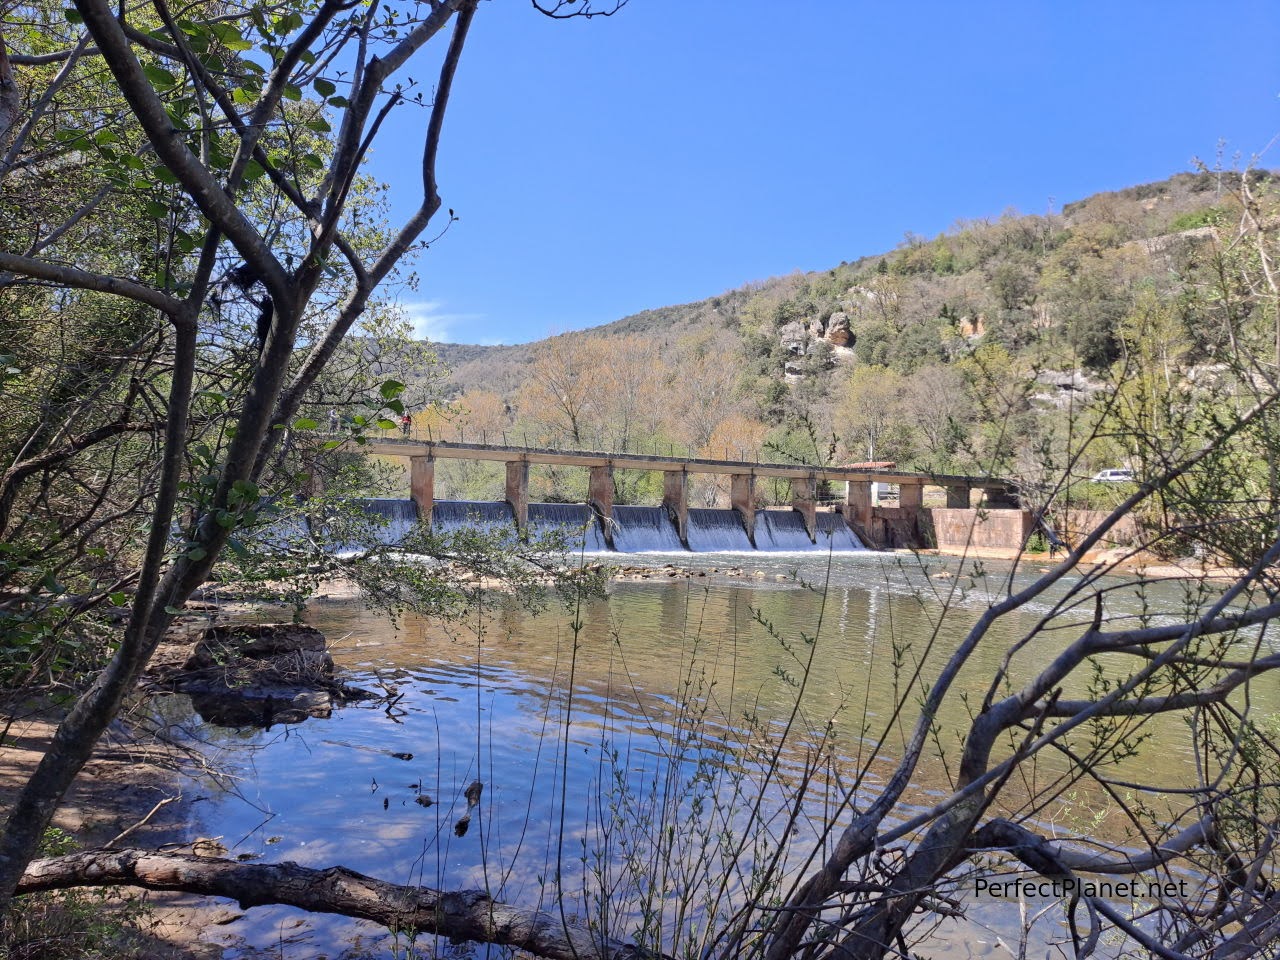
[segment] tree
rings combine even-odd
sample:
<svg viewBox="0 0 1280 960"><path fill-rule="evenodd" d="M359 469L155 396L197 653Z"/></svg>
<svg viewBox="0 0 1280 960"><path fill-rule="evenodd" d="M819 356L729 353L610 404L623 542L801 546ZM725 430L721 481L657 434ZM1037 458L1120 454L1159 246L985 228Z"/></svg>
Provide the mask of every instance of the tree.
<svg viewBox="0 0 1280 960"><path fill-rule="evenodd" d="M90 185L56 221L30 217L23 232L6 232L0 263L5 288L46 287L79 301L90 293L117 298L142 325L129 364L155 359L144 413L130 397L127 365L107 379L123 392L110 435L139 431L155 437L154 488L137 497L149 524L132 577L129 616L117 652L66 717L43 760L18 797L0 836L0 896L12 893L63 793L144 667L176 611L207 576L238 528L254 523L261 496L258 485L287 429L309 429L297 413L378 288L416 244L442 205L435 174L446 106L476 6L475 0L443 0L424 12L398 12L328 0L313 9L208 6L176 16L162 0L152 10L132 12L95 0L81 0L58 32L65 44L52 51L14 52L0 58L0 142L7 193L77 164ZM448 36L422 142L422 194L415 211L393 232L372 231L352 217L361 161L390 109L420 95L402 74L411 57L439 36ZM189 442L202 417L201 360L210 348L237 361L237 389L220 394L221 443L204 446L198 482L191 483ZM97 434L74 436L52 424L33 428L48 440L39 463L18 462L10 470L9 503L52 455L65 462L104 439ZM136 219L150 202L166 228L147 265L129 264L130 238L110 233L117 209ZM53 106L106 68L113 95L66 115ZM73 256L104 235L121 243L92 258ZM384 405L399 409L398 386L383 392ZM252 326L248 345L235 344L247 318ZM181 517L184 542L173 544L170 531ZM334 308L317 315L328 296Z"/></svg>
<svg viewBox="0 0 1280 960"><path fill-rule="evenodd" d="M595 338L563 333L544 342L530 366L529 376L522 389L518 404L523 418L545 428L548 442L569 442L581 449L596 422L596 396L603 360L601 343Z"/></svg>
<svg viewBox="0 0 1280 960"><path fill-rule="evenodd" d="M901 375L885 367L859 364L845 387L845 394L836 412L837 425L852 460L905 460L911 451L909 428L904 400L905 382Z"/></svg>

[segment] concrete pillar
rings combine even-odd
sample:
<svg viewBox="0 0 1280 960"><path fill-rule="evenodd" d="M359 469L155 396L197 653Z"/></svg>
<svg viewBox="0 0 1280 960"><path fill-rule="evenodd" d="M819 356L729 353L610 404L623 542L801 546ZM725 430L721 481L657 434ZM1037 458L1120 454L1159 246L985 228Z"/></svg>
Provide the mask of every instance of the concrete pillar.
<svg viewBox="0 0 1280 960"><path fill-rule="evenodd" d="M956 509L967 509L971 506L970 487L962 485L945 487L947 508Z"/></svg>
<svg viewBox="0 0 1280 960"><path fill-rule="evenodd" d="M857 480L848 480L846 484L844 511L846 522L864 526L869 524L872 514L872 503L873 483L869 481Z"/></svg>
<svg viewBox="0 0 1280 960"><path fill-rule="evenodd" d="M609 548L613 548L612 510L614 492L613 469L611 464L590 467L588 491L588 501L593 510L602 522L604 540Z"/></svg>
<svg viewBox="0 0 1280 960"><path fill-rule="evenodd" d="M432 520L434 497L434 458L430 456L411 456L410 461L410 495L416 506L419 522L429 526Z"/></svg>
<svg viewBox="0 0 1280 960"><path fill-rule="evenodd" d="M812 475L806 478L794 478L790 481L792 492L792 507L803 515L805 527L811 542L816 542L816 500L817 486L816 477Z"/></svg>
<svg viewBox="0 0 1280 960"><path fill-rule="evenodd" d="M518 532L523 533L527 527L528 517L528 462L524 460L506 462L506 502L511 505Z"/></svg>
<svg viewBox="0 0 1280 960"><path fill-rule="evenodd" d="M733 474L731 478L731 505L733 509L737 510L743 521L748 538L754 548L755 544L754 532L755 520L754 474Z"/></svg>
<svg viewBox="0 0 1280 960"><path fill-rule="evenodd" d="M909 483L904 481L899 484L899 509L918 512L923 504L923 482Z"/></svg>
<svg viewBox="0 0 1280 960"><path fill-rule="evenodd" d="M676 527L681 543L688 549L688 515L687 472L682 469L678 471L664 471L663 492L663 505Z"/></svg>

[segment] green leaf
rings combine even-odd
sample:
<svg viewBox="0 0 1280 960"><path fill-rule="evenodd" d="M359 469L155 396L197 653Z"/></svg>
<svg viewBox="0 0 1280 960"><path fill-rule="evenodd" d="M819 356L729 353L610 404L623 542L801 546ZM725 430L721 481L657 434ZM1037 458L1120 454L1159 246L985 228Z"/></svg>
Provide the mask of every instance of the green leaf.
<svg viewBox="0 0 1280 960"><path fill-rule="evenodd" d="M327 133L332 131L331 125L322 117L318 117L306 122L305 126L312 131L320 133Z"/></svg>
<svg viewBox="0 0 1280 960"><path fill-rule="evenodd" d="M170 605L166 605L164 608L164 613L171 615L181 615L183 612L181 608Z"/></svg>
<svg viewBox="0 0 1280 960"><path fill-rule="evenodd" d="M336 91L336 86L330 80L319 77L314 80L312 85L317 95L323 98L331 97Z"/></svg>
<svg viewBox="0 0 1280 960"><path fill-rule="evenodd" d="M108 595L108 598L113 605L120 606L124 606L128 599L128 595L123 591L115 591Z"/></svg>
<svg viewBox="0 0 1280 960"><path fill-rule="evenodd" d="M64 16L68 23L75 24L83 24L83 17L77 9L73 8L66 8L63 12Z"/></svg>
<svg viewBox="0 0 1280 960"><path fill-rule="evenodd" d="M245 106L253 104L256 100L256 96L248 90L242 87L238 87L232 93L232 99L234 103Z"/></svg>
<svg viewBox="0 0 1280 960"><path fill-rule="evenodd" d="M179 182L177 177L166 167L162 166L157 166L151 169L151 174L154 178L162 183L171 185L175 185Z"/></svg>
<svg viewBox="0 0 1280 960"><path fill-rule="evenodd" d="M396 397L403 392L405 388L405 384L394 379L390 379L382 383L379 388L381 395L386 401Z"/></svg>
<svg viewBox="0 0 1280 960"><path fill-rule="evenodd" d="M387 401L385 405L395 413L403 415L404 413L404 406L402 401L397 398L392 399Z"/></svg>
<svg viewBox="0 0 1280 960"><path fill-rule="evenodd" d="M177 85L177 78L168 70L155 64L145 64L142 69L145 77L158 89L168 89Z"/></svg>
<svg viewBox="0 0 1280 960"><path fill-rule="evenodd" d="M197 546L188 551L186 555L189 560L196 561L202 560L208 556L207 550L203 547Z"/></svg>
<svg viewBox="0 0 1280 960"><path fill-rule="evenodd" d="M282 88L282 98L296 102L300 101L302 97L302 92L300 88L295 85L287 84Z"/></svg>
<svg viewBox="0 0 1280 960"><path fill-rule="evenodd" d="M343 441L339 440L329 440L323 445L323 449L327 451L335 449L342 445Z"/></svg>
<svg viewBox="0 0 1280 960"><path fill-rule="evenodd" d="M318 421L308 418L298 418L293 424L293 429L303 431L312 430L316 429L319 425Z"/></svg>
<svg viewBox="0 0 1280 960"><path fill-rule="evenodd" d="M251 49L253 44L244 38L239 30L229 21L211 25L209 29L226 48L235 52Z"/></svg>
<svg viewBox="0 0 1280 960"><path fill-rule="evenodd" d="M245 182L251 182L258 179L265 174L266 170L256 160L250 159L245 166L243 175Z"/></svg>
<svg viewBox="0 0 1280 960"><path fill-rule="evenodd" d="M378 428L385 430L393 430L396 426L395 422L386 418L381 418L376 421Z"/></svg>
<svg viewBox="0 0 1280 960"><path fill-rule="evenodd" d="M331 106L341 108L346 108L351 104L345 96L336 96L328 98L327 103Z"/></svg>
<svg viewBox="0 0 1280 960"><path fill-rule="evenodd" d="M249 552L242 542L235 538L229 538L227 542L228 547L237 558L244 559L249 556Z"/></svg>

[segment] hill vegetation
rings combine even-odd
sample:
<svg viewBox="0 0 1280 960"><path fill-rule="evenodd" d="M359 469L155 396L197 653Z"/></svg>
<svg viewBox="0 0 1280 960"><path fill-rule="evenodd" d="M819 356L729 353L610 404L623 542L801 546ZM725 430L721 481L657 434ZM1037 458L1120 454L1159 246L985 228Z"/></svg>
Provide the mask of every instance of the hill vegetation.
<svg viewBox="0 0 1280 960"><path fill-rule="evenodd" d="M657 448L691 455L828 463L878 459L917 469L1011 474L1034 486L1082 413L1127 362L1153 316L1164 315L1169 339L1194 344L1193 292L1213 269L1215 253L1240 220L1239 174L1206 170L1090 197L1045 215L1004 214L992 219L960 222L934 239L908 235L896 250L817 271L759 281L698 302L649 310L594 328L517 346L438 345L439 356L451 370L451 403L417 418L447 436L514 437L528 443L619 451ZM464 497L497 496L497 474L482 467L454 465L442 475L443 493ZM1079 477L1133 460L1134 451L1100 439L1081 451L1072 468ZM538 496L579 499L578 478L544 476ZM654 499L646 478L620 479L619 498ZM1206 359L1205 350L1179 352L1178 365L1184 373ZM1250 184L1264 196L1274 183L1270 172L1250 171ZM711 504L724 494L709 479L698 499Z"/></svg>

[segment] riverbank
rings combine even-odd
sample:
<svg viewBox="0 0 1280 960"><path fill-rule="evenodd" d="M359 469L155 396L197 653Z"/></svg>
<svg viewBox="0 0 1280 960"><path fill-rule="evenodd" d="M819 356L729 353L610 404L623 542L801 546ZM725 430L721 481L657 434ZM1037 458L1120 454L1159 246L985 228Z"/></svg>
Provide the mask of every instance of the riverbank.
<svg viewBox="0 0 1280 960"><path fill-rule="evenodd" d="M1104 569L1108 572L1138 575L1148 579L1180 579L1228 582L1238 579L1245 572L1237 568L1215 566L1194 558L1175 560L1163 559L1144 551L1136 551L1132 548L1119 547L1087 552L1080 563L1082 568ZM1029 568L1046 572L1062 560L1062 554L1039 553L1010 548L983 547L951 548L944 547L917 551L900 550L895 553L956 558L988 559L1012 562L1017 561Z"/></svg>
<svg viewBox="0 0 1280 960"><path fill-rule="evenodd" d="M217 960L223 950L198 939L200 931L238 916L239 912L200 897L124 889L83 888L65 893L27 897L15 921L5 931L7 942L0 943L0 952L12 957L58 958L108 956L122 960ZM106 846L133 846L189 852L200 845L187 831L192 805L202 799L184 791L181 767L189 758L174 748L132 732L125 722L113 723L61 803L45 842L50 853ZM61 711L49 701L11 698L0 702L0 731L0 807L10 809L18 791L35 769L53 737Z"/></svg>

